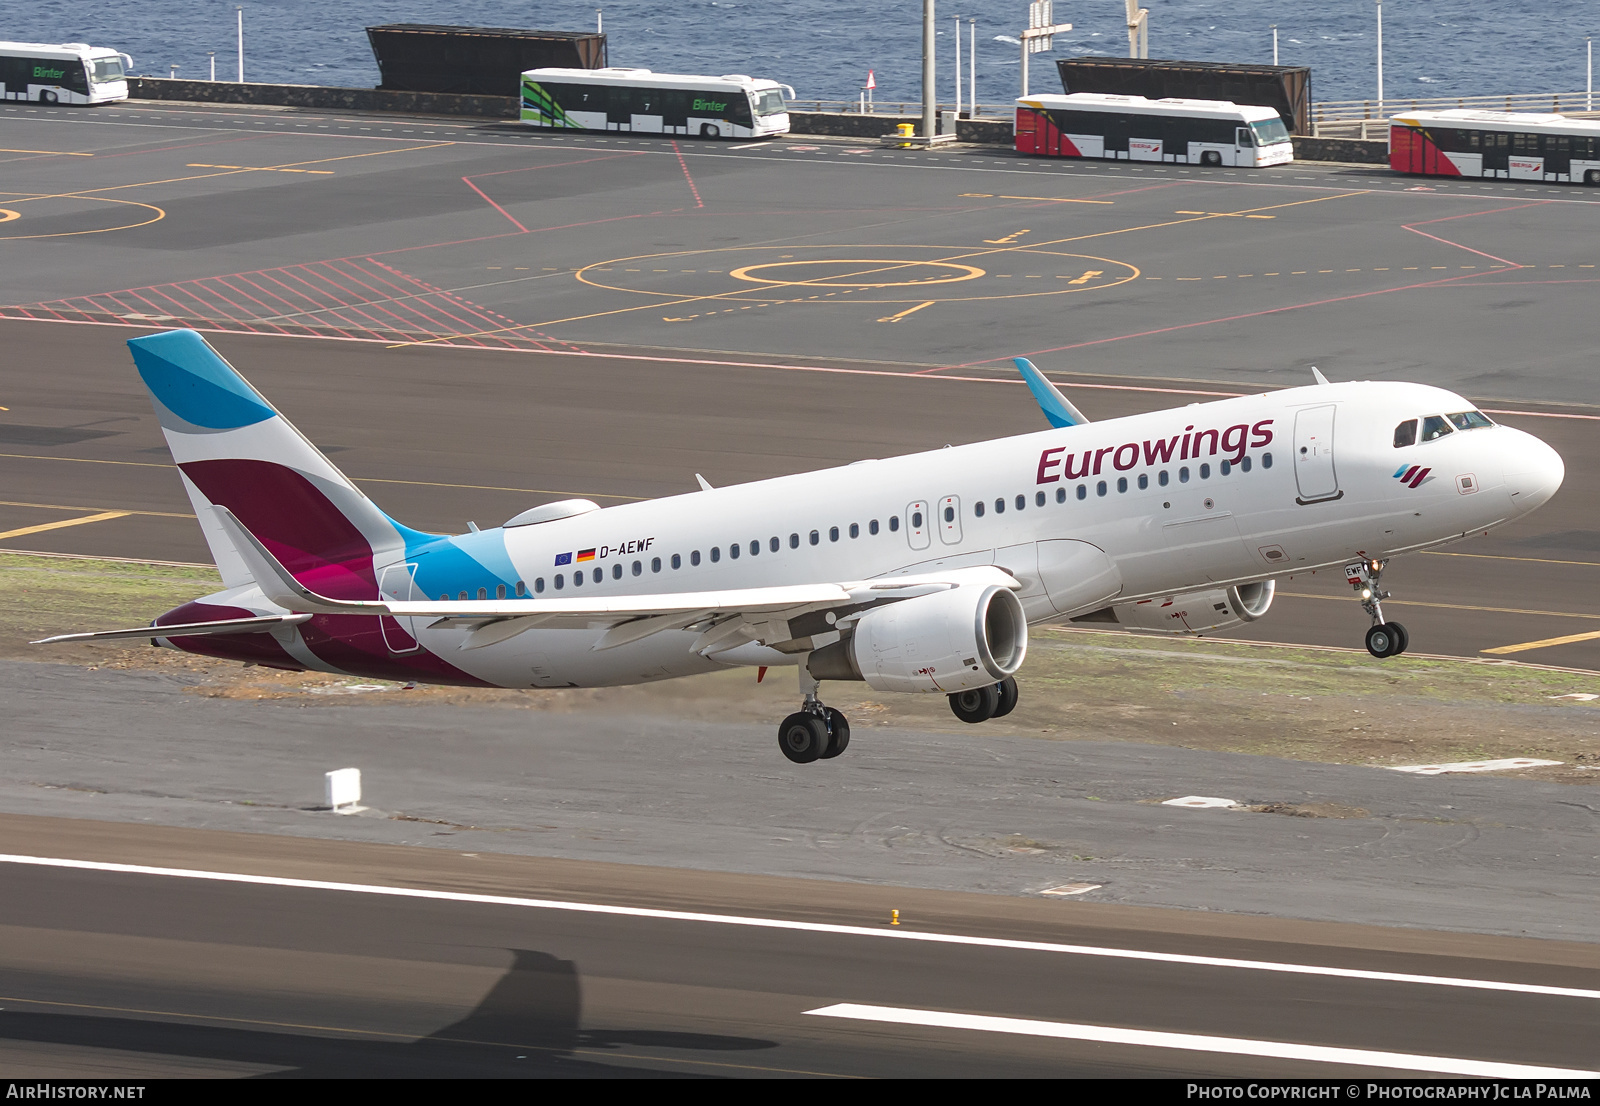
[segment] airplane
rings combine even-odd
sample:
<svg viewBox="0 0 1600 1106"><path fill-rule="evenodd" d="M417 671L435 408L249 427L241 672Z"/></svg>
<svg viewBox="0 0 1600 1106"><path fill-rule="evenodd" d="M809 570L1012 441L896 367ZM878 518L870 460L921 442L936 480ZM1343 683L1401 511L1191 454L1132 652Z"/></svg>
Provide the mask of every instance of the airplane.
<svg viewBox="0 0 1600 1106"><path fill-rule="evenodd" d="M1342 566L1371 622L1364 643L1375 658L1405 653L1410 634L1383 614L1382 576L1391 556L1454 542L1522 517L1552 497L1565 478L1562 457L1534 435L1496 424L1459 395L1436 387L1394 382L1316 383L1099 422L1089 420L1027 359L1015 360L1050 430L731 486L609 507L576 498L534 506L494 528L445 535L412 530L380 510L194 330L174 329L128 341L225 588L164 613L148 627L50 637L39 643L149 639L154 645L277 668L426 683L515 688L590 687L640 683L737 667L795 666L802 705L779 725L780 751L796 764L834 758L849 746L849 720L817 697L822 681L863 681L875 690L946 695L956 718L975 724L1012 711L1031 624L1066 621L1198 635L1266 616L1279 575Z"/></svg>

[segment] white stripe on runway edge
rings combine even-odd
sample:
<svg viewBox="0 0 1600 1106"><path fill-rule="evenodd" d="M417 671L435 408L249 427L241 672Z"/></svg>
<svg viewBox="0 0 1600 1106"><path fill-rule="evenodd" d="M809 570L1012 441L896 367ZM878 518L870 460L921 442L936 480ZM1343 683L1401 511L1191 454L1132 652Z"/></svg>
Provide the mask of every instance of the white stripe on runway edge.
<svg viewBox="0 0 1600 1106"><path fill-rule="evenodd" d="M1600 990L1227 958L1045 942L741 916L459 892L419 888L339 882L127 864L0 854L0 863L304 889L663 920L693 922L952 945L993 948L1374 981L1427 985L1584 999L1600 999Z"/></svg>
<svg viewBox="0 0 1600 1106"><path fill-rule="evenodd" d="M1381 1051L1145 1030L847 1003L806 1011L810 1015L895 1024L960 1029L1105 1043L1341 1064L1386 1069L1491 1078L1544 1079L1565 1078L1600 1079L1600 1072Z"/></svg>

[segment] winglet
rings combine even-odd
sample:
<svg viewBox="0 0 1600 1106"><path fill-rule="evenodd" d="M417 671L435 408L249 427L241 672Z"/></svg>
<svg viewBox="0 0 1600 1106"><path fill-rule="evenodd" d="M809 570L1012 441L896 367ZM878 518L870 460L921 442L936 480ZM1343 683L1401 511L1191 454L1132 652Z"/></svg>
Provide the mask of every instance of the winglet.
<svg viewBox="0 0 1600 1106"><path fill-rule="evenodd" d="M1060 392L1027 358L1018 357L1013 359L1025 382L1048 420L1053 427L1060 428L1086 424L1090 421L1069 401Z"/></svg>
<svg viewBox="0 0 1600 1106"><path fill-rule="evenodd" d="M1327 379L1316 366L1312 366L1311 370L1317 384L1322 385L1326 385L1330 383Z"/></svg>
<svg viewBox="0 0 1600 1106"><path fill-rule="evenodd" d="M382 614L388 611L384 602L335 600L315 593L300 583L262 543L225 507L219 505L214 508L217 520L253 578L268 601L291 612L333 614Z"/></svg>

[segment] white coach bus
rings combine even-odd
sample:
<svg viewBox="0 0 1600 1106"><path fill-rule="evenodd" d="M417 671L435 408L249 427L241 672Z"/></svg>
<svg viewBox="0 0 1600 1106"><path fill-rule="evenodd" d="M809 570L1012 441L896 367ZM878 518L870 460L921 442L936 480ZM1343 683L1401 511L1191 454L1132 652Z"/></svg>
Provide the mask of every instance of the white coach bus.
<svg viewBox="0 0 1600 1106"><path fill-rule="evenodd" d="M1081 93L1021 98L1016 105L1015 149L1019 152L1055 156L1256 167L1290 163L1294 156L1288 130L1276 109L1221 101L1185 99L1149 99L1139 96Z"/></svg>
<svg viewBox="0 0 1600 1106"><path fill-rule="evenodd" d="M1479 177L1600 185L1600 120L1571 118L1563 115L1489 111L1469 109L1451 109L1439 111L1406 113L1390 119L1389 164L1396 172L1446 176Z"/></svg>
<svg viewBox="0 0 1600 1106"><path fill-rule="evenodd" d="M128 99L126 68L132 65L131 57L113 50L76 43L54 45L0 41L0 97L6 100L85 105Z"/></svg>
<svg viewBox="0 0 1600 1106"><path fill-rule="evenodd" d="M654 73L647 69L610 67L597 69L543 68L521 74L521 121L535 127L717 137L756 138L786 133L790 129L784 92L795 95L791 87L738 74L717 77Z"/></svg>

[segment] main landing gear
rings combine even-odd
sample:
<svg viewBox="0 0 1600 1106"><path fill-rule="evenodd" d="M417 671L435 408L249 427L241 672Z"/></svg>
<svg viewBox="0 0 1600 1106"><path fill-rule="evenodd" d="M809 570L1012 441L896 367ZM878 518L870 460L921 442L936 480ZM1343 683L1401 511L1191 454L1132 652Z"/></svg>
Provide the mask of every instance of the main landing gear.
<svg viewBox="0 0 1600 1106"><path fill-rule="evenodd" d="M973 724L1007 715L1015 708L1019 697L1018 687L1014 677L1008 677L999 683L972 690L953 693L948 696L952 711L959 720Z"/></svg>
<svg viewBox="0 0 1600 1106"><path fill-rule="evenodd" d="M1385 622L1380 602L1392 596L1381 588L1381 575L1387 564L1386 560L1366 560L1345 566L1346 578L1359 596L1362 607L1373 621L1365 637L1366 647L1371 655L1380 659L1403 654L1409 646L1409 634L1404 626L1396 622Z"/></svg>
<svg viewBox="0 0 1600 1106"><path fill-rule="evenodd" d="M803 662L799 667L800 686L804 699L801 709L785 718L779 728L779 749L791 762L803 764L836 757L844 752L850 742L850 725L841 711L821 704L817 697L819 682L811 677Z"/></svg>

